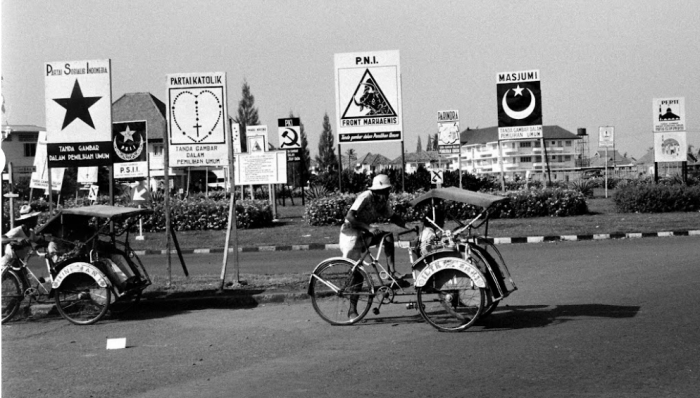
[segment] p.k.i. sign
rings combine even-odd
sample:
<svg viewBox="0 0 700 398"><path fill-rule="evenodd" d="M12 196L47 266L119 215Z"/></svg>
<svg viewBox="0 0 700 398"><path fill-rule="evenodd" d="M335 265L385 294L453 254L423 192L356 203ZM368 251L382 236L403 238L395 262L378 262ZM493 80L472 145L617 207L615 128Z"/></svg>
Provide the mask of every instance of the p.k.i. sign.
<svg viewBox="0 0 700 398"><path fill-rule="evenodd" d="M45 87L45 103L48 167L83 167L110 165L114 162L111 157L112 149L111 88L111 61L101 60L48 62L44 64Z"/></svg>

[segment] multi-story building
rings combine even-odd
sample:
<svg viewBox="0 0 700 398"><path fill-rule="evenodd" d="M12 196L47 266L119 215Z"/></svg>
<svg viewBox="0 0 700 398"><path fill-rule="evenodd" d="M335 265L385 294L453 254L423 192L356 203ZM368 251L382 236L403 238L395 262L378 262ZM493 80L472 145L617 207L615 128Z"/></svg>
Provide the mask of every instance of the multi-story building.
<svg viewBox="0 0 700 398"><path fill-rule="evenodd" d="M505 141L501 142L499 152L498 127L491 127L480 129L461 131L461 169L477 175L500 175L502 170L507 179L514 179L529 174L535 178L549 178L542 173L549 173L552 180L568 180L573 172L581 169L575 161L583 155L577 151L578 143L584 137L572 133L560 127L556 126L543 126L543 136L545 147L542 147L542 139L533 139ZM456 169L458 161L458 155L451 155L451 168Z"/></svg>
<svg viewBox="0 0 700 398"><path fill-rule="evenodd" d="M32 125L2 125L2 150L5 154L6 164L3 174L11 178L14 183L18 183L22 180L29 180L32 174L39 132L46 128ZM9 165L12 164L12 176L9 176Z"/></svg>

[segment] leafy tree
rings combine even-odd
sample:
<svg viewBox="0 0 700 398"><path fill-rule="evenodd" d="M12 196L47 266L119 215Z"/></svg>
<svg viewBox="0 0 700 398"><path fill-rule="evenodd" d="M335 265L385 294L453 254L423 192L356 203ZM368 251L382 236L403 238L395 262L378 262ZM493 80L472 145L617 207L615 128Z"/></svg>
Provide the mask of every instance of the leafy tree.
<svg viewBox="0 0 700 398"><path fill-rule="evenodd" d="M245 79L242 88L242 98L239 102L237 116L234 121L240 125L241 148L243 152L247 152L247 148L246 127L249 126L259 125L260 123L257 109L254 105L255 101L254 97L250 91L250 87Z"/></svg>
<svg viewBox="0 0 700 398"><path fill-rule="evenodd" d="M327 112L323 120L323 130L320 137L319 146L318 144L319 153L316 157L319 167L319 171L326 172L337 171L337 158L335 152L334 137Z"/></svg>
<svg viewBox="0 0 700 398"><path fill-rule="evenodd" d="M417 153L419 153L423 151L421 140L420 136L419 135L417 142L416 154Z"/></svg>
<svg viewBox="0 0 700 398"><path fill-rule="evenodd" d="M346 151L346 155L348 159L348 169L354 169L355 165L355 161L357 160L357 155L355 150L351 148Z"/></svg>

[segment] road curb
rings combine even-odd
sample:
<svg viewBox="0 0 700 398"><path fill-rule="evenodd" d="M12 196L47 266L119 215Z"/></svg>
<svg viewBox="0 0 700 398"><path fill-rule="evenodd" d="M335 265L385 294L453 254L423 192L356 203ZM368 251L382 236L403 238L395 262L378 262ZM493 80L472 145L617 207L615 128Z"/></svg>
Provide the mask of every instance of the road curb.
<svg viewBox="0 0 700 398"><path fill-rule="evenodd" d="M682 230L678 231L670 231L627 233L590 234L574 235L542 236L514 237L487 238L482 240L498 245L503 244L536 243L566 241L583 241L613 239L629 239L659 237L690 236L700 236L700 230ZM339 244L333 244L311 243L313 244L295 245L263 246L243 246L238 248L238 252L242 253L257 252L288 251L329 250L339 250ZM205 254L224 253L224 248L199 248L197 249L181 249L181 253L186 254ZM144 250L140 251L136 250L135 253L140 256L149 255L164 255L169 252L166 250ZM171 250L170 254L176 254L177 250ZM229 253L233 253L234 249L229 247ZM397 242L395 246L399 248L401 244Z"/></svg>

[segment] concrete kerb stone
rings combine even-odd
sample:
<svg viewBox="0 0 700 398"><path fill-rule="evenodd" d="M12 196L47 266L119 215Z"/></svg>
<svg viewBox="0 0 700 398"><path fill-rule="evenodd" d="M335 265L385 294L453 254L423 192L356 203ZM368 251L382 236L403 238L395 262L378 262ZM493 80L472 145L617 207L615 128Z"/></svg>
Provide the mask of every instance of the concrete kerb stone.
<svg viewBox="0 0 700 398"><path fill-rule="evenodd" d="M685 230L683 231L665 231L655 232L633 233L590 234L576 235L544 236L512 237L502 237L488 238L484 240L495 244L539 243L548 242L622 239L660 237L687 236L700 236L700 230ZM314 243L310 244L299 245L261 246L243 246L238 248L238 252L263 252L286 251L331 250L339 250L339 244L331 244ZM180 250L184 254L202 254L223 253L224 250L220 248L200 248L196 249L188 249ZM139 256L150 255L163 255L167 254L167 250L138 250L134 252ZM171 250L170 254L177 254L176 250ZM229 253L233 253L234 249L229 247ZM395 247L399 247L400 243L396 242Z"/></svg>

